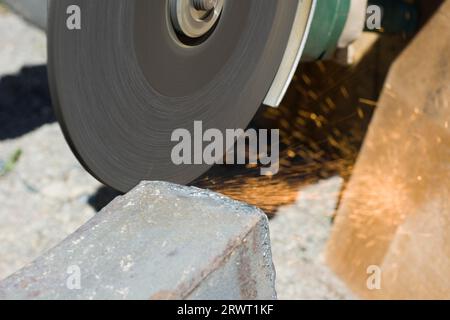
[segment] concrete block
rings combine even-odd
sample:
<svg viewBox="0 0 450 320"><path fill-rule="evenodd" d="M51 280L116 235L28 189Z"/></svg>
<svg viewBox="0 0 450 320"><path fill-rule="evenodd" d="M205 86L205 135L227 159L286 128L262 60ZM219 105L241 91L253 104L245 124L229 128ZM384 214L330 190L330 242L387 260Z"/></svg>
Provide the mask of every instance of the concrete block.
<svg viewBox="0 0 450 320"><path fill-rule="evenodd" d="M0 299L275 299L276 295L274 287L275 273L272 261L267 216L258 209L211 192L195 188L184 187L162 182L144 182L126 195L118 198L72 235L33 263L0 283Z"/></svg>

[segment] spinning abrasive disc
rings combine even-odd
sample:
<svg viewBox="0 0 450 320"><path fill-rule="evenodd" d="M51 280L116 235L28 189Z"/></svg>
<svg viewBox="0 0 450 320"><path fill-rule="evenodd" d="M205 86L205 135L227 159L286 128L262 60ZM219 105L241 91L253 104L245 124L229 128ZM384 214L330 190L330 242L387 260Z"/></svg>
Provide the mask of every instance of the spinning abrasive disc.
<svg viewBox="0 0 450 320"><path fill-rule="evenodd" d="M143 180L164 180L183 184L190 182L208 169L208 165L175 165L170 157L175 143L170 141L174 129L184 128L193 133L194 121L203 121L203 129L216 128L223 132L227 129L246 128L270 88L282 60L289 37L298 4L297 0L66 0L57 0L50 3L48 32L49 44L49 72L52 95L57 115L69 144L78 158L91 174L109 186L125 192ZM67 9L74 5L79 7L79 28L68 28L68 18L73 11Z"/></svg>

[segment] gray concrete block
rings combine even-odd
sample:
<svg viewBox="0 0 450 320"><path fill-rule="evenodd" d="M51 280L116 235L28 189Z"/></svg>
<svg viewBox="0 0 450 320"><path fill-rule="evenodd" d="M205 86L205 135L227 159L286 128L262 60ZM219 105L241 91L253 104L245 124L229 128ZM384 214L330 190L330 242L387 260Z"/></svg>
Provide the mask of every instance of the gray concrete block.
<svg viewBox="0 0 450 320"><path fill-rule="evenodd" d="M124 197L119 197L71 236L27 267L0 283L0 299L270 299L277 298L274 287L275 273L272 262L267 218L260 210L208 191L160 182L144 182Z"/></svg>

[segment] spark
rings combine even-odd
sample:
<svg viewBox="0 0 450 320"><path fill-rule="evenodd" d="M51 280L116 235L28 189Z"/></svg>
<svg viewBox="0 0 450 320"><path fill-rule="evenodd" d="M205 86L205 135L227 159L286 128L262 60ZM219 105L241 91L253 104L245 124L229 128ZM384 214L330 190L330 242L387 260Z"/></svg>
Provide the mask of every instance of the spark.
<svg viewBox="0 0 450 320"><path fill-rule="evenodd" d="M342 66L329 62L316 62L314 63L302 64L288 91L285 99L279 108L262 108L252 123L253 127L275 128L280 130L280 170L278 174L267 177L260 176L258 166L233 166L217 166L193 183L194 185L216 191L235 199L260 207L269 215L276 213L279 207L292 204L297 200L301 187L338 175L348 181L352 173L372 116L378 104L378 100L382 87L375 92L371 89L361 88L361 82L366 81L371 72L379 78L379 71L370 63L362 63L357 66ZM387 197L394 203L395 197L401 198L402 186L396 181L391 181L390 188L385 188ZM371 193L372 184L368 181L367 192ZM368 108L361 107L361 104L372 107ZM373 52L373 56L378 56L378 52Z"/></svg>

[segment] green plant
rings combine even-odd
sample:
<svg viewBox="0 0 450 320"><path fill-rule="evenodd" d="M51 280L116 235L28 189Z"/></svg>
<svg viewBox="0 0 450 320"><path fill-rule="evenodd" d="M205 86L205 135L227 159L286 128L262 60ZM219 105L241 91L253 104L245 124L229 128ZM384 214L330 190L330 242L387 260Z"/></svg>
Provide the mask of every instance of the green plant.
<svg viewBox="0 0 450 320"><path fill-rule="evenodd" d="M7 161L2 164L1 162L0 165L0 177L5 175L11 172L15 167L20 159L21 155L22 155L22 151L21 149L17 149L7 160Z"/></svg>

